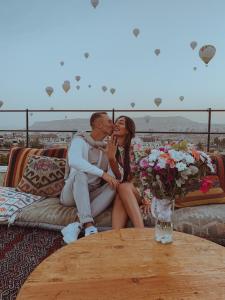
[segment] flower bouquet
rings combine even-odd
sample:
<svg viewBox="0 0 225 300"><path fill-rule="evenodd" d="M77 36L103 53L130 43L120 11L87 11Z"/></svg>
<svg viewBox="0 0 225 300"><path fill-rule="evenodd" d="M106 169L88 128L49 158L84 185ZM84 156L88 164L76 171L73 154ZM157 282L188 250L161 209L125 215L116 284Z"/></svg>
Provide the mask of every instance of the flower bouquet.
<svg viewBox="0 0 225 300"><path fill-rule="evenodd" d="M193 181L197 181L201 183L201 190L206 193L212 184L209 179L203 179L201 178L214 171L214 169L210 158L206 153L194 149L191 145L184 141L177 143L178 142L151 150L148 155L144 155L141 153L135 157L135 164L134 175L136 182L140 188L144 198L146 191L150 189L152 196L151 211L157 222L156 227L156 240L165 243L172 242L172 214L176 197L183 198L188 191L188 187Z"/></svg>

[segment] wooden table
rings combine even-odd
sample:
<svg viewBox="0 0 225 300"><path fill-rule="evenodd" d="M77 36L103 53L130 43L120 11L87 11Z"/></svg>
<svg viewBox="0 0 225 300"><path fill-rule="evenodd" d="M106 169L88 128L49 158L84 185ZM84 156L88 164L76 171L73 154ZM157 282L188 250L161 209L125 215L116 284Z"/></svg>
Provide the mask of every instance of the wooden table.
<svg viewBox="0 0 225 300"><path fill-rule="evenodd" d="M61 248L42 262L28 278L19 293L17 300L23 300L30 299L34 300L71 299L97 300L102 299L127 299L131 300L144 299L172 300L179 299L216 299L220 300L225 299L225 248L212 242L190 235L178 232L174 233L174 243L165 245L155 242L153 238L154 229L123 229L115 231L109 231L93 235Z"/></svg>

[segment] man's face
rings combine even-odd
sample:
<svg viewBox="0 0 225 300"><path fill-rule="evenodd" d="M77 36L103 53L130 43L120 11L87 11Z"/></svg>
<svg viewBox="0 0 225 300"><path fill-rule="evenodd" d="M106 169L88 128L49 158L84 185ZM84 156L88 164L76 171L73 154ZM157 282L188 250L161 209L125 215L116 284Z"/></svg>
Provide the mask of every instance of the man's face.
<svg viewBox="0 0 225 300"><path fill-rule="evenodd" d="M109 114L102 114L101 119L101 126L102 132L106 135L111 135L113 131L114 125L111 118L107 115Z"/></svg>

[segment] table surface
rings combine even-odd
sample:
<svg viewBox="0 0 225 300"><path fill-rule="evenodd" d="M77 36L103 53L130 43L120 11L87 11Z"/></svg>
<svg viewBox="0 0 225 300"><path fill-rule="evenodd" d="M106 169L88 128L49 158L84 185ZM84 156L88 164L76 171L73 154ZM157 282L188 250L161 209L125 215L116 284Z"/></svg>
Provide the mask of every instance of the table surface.
<svg viewBox="0 0 225 300"><path fill-rule="evenodd" d="M36 299L40 300L64 299L86 299L90 300L101 299L128 299L132 300L143 299L167 300L182 299L225 299L225 248L212 242L185 233L174 232L174 243L165 245L154 242L154 229L131 229L114 230L96 234L79 240L60 249L43 261L30 275L18 294L17 300Z"/></svg>

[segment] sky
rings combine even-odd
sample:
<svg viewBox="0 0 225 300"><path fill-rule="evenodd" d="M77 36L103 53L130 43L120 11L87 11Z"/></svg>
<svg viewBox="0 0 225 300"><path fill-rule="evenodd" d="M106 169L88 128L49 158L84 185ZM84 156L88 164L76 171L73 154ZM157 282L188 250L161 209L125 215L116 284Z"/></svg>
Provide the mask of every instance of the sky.
<svg viewBox="0 0 225 300"><path fill-rule="evenodd" d="M59 109L131 109L130 103L134 101L136 109L206 109L210 107L216 109L224 109L225 99L225 0L215 0L99 0L99 4L94 10L90 0L0 0L0 100L5 101L1 109L48 109L52 107ZM207 68L199 56L199 50L202 46L208 44L215 45L216 53ZM62 88L64 80L70 80L71 88L66 94ZM48 86L52 86L54 90L53 94L49 97L44 89ZM157 96L163 99L160 107L155 106L154 100ZM132 32L134 28L138 28L141 32L136 38ZM190 46L191 41L197 41L198 45L193 51ZM8 124L9 118L2 117L2 113L0 118L5 123L0 125ZM154 51L157 47L161 50L160 55L156 56ZM76 74L82 77L78 84L75 78ZM88 60L83 56L86 51L90 54ZM109 92L110 88L116 88L114 95ZM103 84L109 89L104 93L102 89ZM180 96L184 97L183 101L178 100ZM80 90L75 88L79 84ZM197 66L196 72L192 69ZM59 65L62 60L64 65Z"/></svg>

